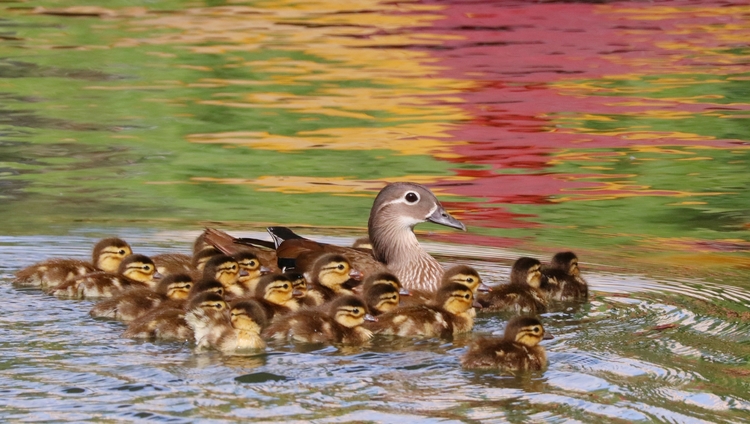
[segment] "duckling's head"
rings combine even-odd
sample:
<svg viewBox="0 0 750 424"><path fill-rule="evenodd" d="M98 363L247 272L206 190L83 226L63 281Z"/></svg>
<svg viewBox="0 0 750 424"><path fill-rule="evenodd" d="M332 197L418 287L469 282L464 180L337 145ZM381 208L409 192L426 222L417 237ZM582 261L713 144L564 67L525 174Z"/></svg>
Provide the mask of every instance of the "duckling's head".
<svg viewBox="0 0 750 424"><path fill-rule="evenodd" d="M536 346L545 336L545 330L540 320L536 317L518 316L510 320L506 326L504 334L504 340L511 341L530 347ZM546 337L551 339L551 336Z"/></svg>
<svg viewBox="0 0 750 424"><path fill-rule="evenodd" d="M241 252L233 256L237 261L241 271L241 274L239 278L239 283L245 283L257 280L263 274L270 272L270 269L261 265L260 261L255 254L248 252Z"/></svg>
<svg viewBox="0 0 750 424"><path fill-rule="evenodd" d="M510 280L512 284L517 284L528 285L535 288L539 288L541 281L541 263L536 259L528 257L523 257L516 260L512 267Z"/></svg>
<svg viewBox="0 0 750 424"><path fill-rule="evenodd" d="M474 305L474 299L473 292L469 288L462 284L458 283L449 283L440 287L436 297L436 303L451 314L456 315L469 311Z"/></svg>
<svg viewBox="0 0 750 424"><path fill-rule="evenodd" d="M96 243L93 250L92 262L97 268L107 272L113 273L117 272L120 265L124 258L132 254L132 250L128 243L119 238L114 237L103 239Z"/></svg>
<svg viewBox="0 0 750 424"><path fill-rule="evenodd" d="M264 299L274 304L288 307L296 309L298 305L294 298L294 291L292 283L286 275L280 274L269 274L262 277L261 278L256 289L256 296Z"/></svg>
<svg viewBox="0 0 750 424"><path fill-rule="evenodd" d="M173 300L184 300L188 298L193 284L191 277L186 274L171 274L164 277L157 286L155 291L164 295Z"/></svg>
<svg viewBox="0 0 750 424"><path fill-rule="evenodd" d="M330 306L329 313L334 319L338 323L346 327L351 328L359 326L363 324L365 320L376 321L377 319L368 313L365 303L358 297L351 295L346 295L338 298L333 301Z"/></svg>
<svg viewBox="0 0 750 424"><path fill-rule="evenodd" d="M350 263L345 256L338 254L327 254L319 258L315 263L313 270L313 277L320 284L331 289L336 293L347 292L343 285L351 279L358 280L362 279L362 274L358 271L352 268Z"/></svg>
<svg viewBox="0 0 750 424"><path fill-rule="evenodd" d="M570 251L560 252L553 256L551 262L551 266L562 271L566 272L568 275L576 277L580 275L580 271L578 262L578 258L574 253Z"/></svg>
<svg viewBox="0 0 750 424"><path fill-rule="evenodd" d="M206 248L194 253L191 262L193 267L202 273L204 271L206 263L213 257L222 254L222 252L212 246Z"/></svg>
<svg viewBox="0 0 750 424"><path fill-rule="evenodd" d="M236 284L240 275L239 263L232 257L225 255L217 255L209 259L205 266L203 273L203 278L213 278L222 283L226 289Z"/></svg>
<svg viewBox="0 0 750 424"><path fill-rule="evenodd" d="M295 298L303 298L307 296L308 289L306 280L303 274L293 271L289 271L283 274L287 276L292 283Z"/></svg>
<svg viewBox="0 0 750 424"><path fill-rule="evenodd" d="M205 311L207 315L214 318L227 313L229 308L222 296L213 292L203 292L190 300L186 309L188 311L199 308Z"/></svg>
<svg viewBox="0 0 750 424"><path fill-rule="evenodd" d="M467 287L474 293L478 291L490 291L489 287L483 283L478 271L472 267L465 265L457 265L446 270L443 276L442 284L455 283L463 284Z"/></svg>
<svg viewBox="0 0 750 424"><path fill-rule="evenodd" d="M230 309L230 321L235 329L255 332L260 333L267 325L267 318L266 313L262 306L257 301L251 300L243 300L232 305Z"/></svg>
<svg viewBox="0 0 750 424"><path fill-rule="evenodd" d="M369 286L364 293L364 298L368 308L372 313L377 315L396 309L399 305L400 299L399 290L394 285L388 284L375 284Z"/></svg>
<svg viewBox="0 0 750 424"><path fill-rule="evenodd" d="M403 287L399 279L393 274L389 272L377 272L379 273L370 274L364 281L362 285L362 290L365 294L372 286L379 285L388 285L394 287L397 291L399 295L406 296L410 295L409 291Z"/></svg>
<svg viewBox="0 0 750 424"><path fill-rule="evenodd" d="M153 261L147 256L139 254L132 254L123 259L118 269L118 274L135 281L141 282L146 284L153 288L156 286L157 282L162 276L156 271L156 267Z"/></svg>
<svg viewBox="0 0 750 424"><path fill-rule="evenodd" d="M223 297L225 291L224 287L222 283L213 278L203 278L194 284L190 290L188 298L192 299L202 293L206 292L210 292L215 293Z"/></svg>

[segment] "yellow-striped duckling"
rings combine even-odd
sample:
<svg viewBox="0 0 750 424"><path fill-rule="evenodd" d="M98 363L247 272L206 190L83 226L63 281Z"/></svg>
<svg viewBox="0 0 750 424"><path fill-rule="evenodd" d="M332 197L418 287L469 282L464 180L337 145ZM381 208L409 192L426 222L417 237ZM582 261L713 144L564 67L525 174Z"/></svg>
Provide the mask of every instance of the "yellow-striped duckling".
<svg viewBox="0 0 750 424"><path fill-rule="evenodd" d="M300 307L314 307L319 305L318 301L319 300L312 296L308 296L308 292L307 281L303 274L293 271L288 271L283 274L288 277L292 283L293 291L293 295Z"/></svg>
<svg viewBox="0 0 750 424"><path fill-rule="evenodd" d="M449 338L457 334L471 331L474 321L474 299L472 291L464 285L456 283L449 283L441 287L432 304L407 306L398 308L379 316L377 322L367 323L366 327L377 334L394 335L405 337L434 337Z"/></svg>
<svg viewBox="0 0 750 424"><path fill-rule="evenodd" d="M125 322L129 322L134 320L167 301L184 302L188 297L193 284L192 280L188 274L173 274L165 277L161 280L154 291L148 288L133 288L125 291L113 297L97 303L90 311L91 317L111 318Z"/></svg>
<svg viewBox="0 0 750 424"><path fill-rule="evenodd" d="M350 263L344 255L338 254L326 254L317 259L311 271L311 283L308 289L308 297L313 297L318 305L328 302L339 296L348 295L353 295L351 280L358 283L362 278L362 274L351 267Z"/></svg>
<svg viewBox="0 0 750 424"><path fill-rule="evenodd" d="M588 283L581 277L578 258L573 252L567 251L555 254L549 264L542 267L542 280L541 289L550 299L559 301L580 300L584 300L588 299Z"/></svg>
<svg viewBox="0 0 750 424"><path fill-rule="evenodd" d="M224 287L222 283L213 278L204 278L193 284L191 288L189 293L188 298L192 299L199 294L205 292L212 292L224 297Z"/></svg>
<svg viewBox="0 0 750 424"><path fill-rule="evenodd" d="M478 271L472 267L465 265L455 265L444 272L441 282L441 286L453 283L463 284L470 289L476 299L478 292L486 292L491 291L490 287L483 283ZM411 297L404 299L403 304L409 305L429 303L435 297L435 293L422 290L410 290Z"/></svg>
<svg viewBox="0 0 750 424"><path fill-rule="evenodd" d="M461 359L462 366L466 368L489 369L498 369L508 371L531 371L544 369L547 365L547 357L544 347L538 344L542 339L552 338L551 334L547 336L540 320L534 317L527 317L519 316L510 320L506 327L503 338L489 337L479 338L472 343L466 353Z"/></svg>
<svg viewBox="0 0 750 424"><path fill-rule="evenodd" d="M156 308L130 323L122 337L138 339L150 339L194 341L194 330L190 328L185 320L185 314L199 308L213 319L219 319L218 315L227 314L228 306L222 297L215 293L209 292L204 292L190 300L186 308Z"/></svg>
<svg viewBox="0 0 750 424"><path fill-rule="evenodd" d="M368 307L368 310L375 316L377 316L395 309L401 306L401 295L407 296L411 293L402 287L400 282L394 274L387 272L380 272L369 275L362 283L363 297Z"/></svg>
<svg viewBox="0 0 750 424"><path fill-rule="evenodd" d="M262 265L259 259L254 253L248 252L242 252L232 255L239 265L240 273L236 284L229 287L227 291L227 297L234 297L253 296L261 276L270 272L270 269Z"/></svg>
<svg viewBox="0 0 750 424"><path fill-rule="evenodd" d="M251 298L258 302L265 310L266 316L269 320L280 315L287 315L299 309L299 305L294 296L294 290L292 282L286 275L280 274L268 274L261 277L257 287L255 296ZM234 304L249 298L237 298L232 302Z"/></svg>
<svg viewBox="0 0 750 424"><path fill-rule="evenodd" d="M539 289L541 282L541 263L534 258L522 257L515 261L511 269L510 284L501 285L493 287L491 292L478 294L477 300L482 306L481 312L512 311L522 313L540 314L547 310L547 303L546 296Z"/></svg>
<svg viewBox="0 0 750 424"><path fill-rule="evenodd" d="M224 294L227 295L233 290L237 290L233 286L237 285L241 274L246 274L242 272L236 259L230 256L221 254L213 256L206 262L203 273L203 279L214 279L222 283L224 287Z"/></svg>
<svg viewBox="0 0 750 424"><path fill-rule="evenodd" d="M161 276L156 270L155 263L146 255L134 254L125 258L121 263L116 274L100 271L71 279L51 289L49 293L55 296L79 299L90 298L109 298L127 289L140 287L144 288L155 289Z"/></svg>
<svg viewBox="0 0 750 424"><path fill-rule="evenodd" d="M303 309L289 316L274 320L264 333L265 337L280 339L290 338L295 341L305 343L327 343L357 345L365 343L372 337L372 333L362 326L365 320L375 320L375 318L368 314L367 308L362 300L352 295L346 295L336 299L328 305L326 309Z"/></svg>
<svg viewBox="0 0 750 424"><path fill-rule="evenodd" d="M122 260L133 253L128 243L121 239L112 237L101 240L93 247L92 262L87 262L83 260L55 258L36 263L19 271L15 274L14 285L23 286L38 287L44 289L57 286L70 279L87 274L101 271L105 272L116 273Z"/></svg>
<svg viewBox="0 0 750 424"><path fill-rule="evenodd" d="M186 314L186 321L193 330L198 350L211 348L226 353L231 353L239 351L261 349L265 348L266 344L260 335L263 328L267 326L267 320L264 309L259 303L253 300L243 300L232 305L228 318L223 315L210 315L200 308L194 309Z"/></svg>

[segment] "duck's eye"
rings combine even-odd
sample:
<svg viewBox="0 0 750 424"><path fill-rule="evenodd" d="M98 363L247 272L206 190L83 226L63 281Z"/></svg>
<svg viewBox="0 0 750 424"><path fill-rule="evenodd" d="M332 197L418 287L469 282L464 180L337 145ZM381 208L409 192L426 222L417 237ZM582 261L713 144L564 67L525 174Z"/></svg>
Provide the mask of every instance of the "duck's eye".
<svg viewBox="0 0 750 424"><path fill-rule="evenodd" d="M471 277L470 277L465 280L469 283L473 283L474 281L475 280Z"/></svg>
<svg viewBox="0 0 750 424"><path fill-rule="evenodd" d="M414 192L407 192L404 198L407 202L411 204L415 203L419 200L419 196Z"/></svg>
<svg viewBox="0 0 750 424"><path fill-rule="evenodd" d="M231 267L231 271L232 269L233 271L237 269L237 265L232 265Z"/></svg>
<svg viewBox="0 0 750 424"><path fill-rule="evenodd" d="M185 284L184 288L189 290L192 286L190 285L192 284Z"/></svg>
<svg viewBox="0 0 750 424"><path fill-rule="evenodd" d="M147 265L145 265L144 267L143 265L143 270L148 272L149 271L151 270L151 267Z"/></svg>
<svg viewBox="0 0 750 424"><path fill-rule="evenodd" d="M352 313L355 314L359 314L359 309L356 308L352 310Z"/></svg>
<svg viewBox="0 0 750 424"><path fill-rule="evenodd" d="M223 294L224 292L222 288L218 288L220 289L216 290L216 293L223 296Z"/></svg>
<svg viewBox="0 0 750 424"><path fill-rule="evenodd" d="M255 267L257 265L255 261L250 261L249 266L251 267Z"/></svg>
<svg viewBox="0 0 750 424"><path fill-rule="evenodd" d="M289 285L287 284L283 284L282 288L286 290L287 289L289 288Z"/></svg>
<svg viewBox="0 0 750 424"><path fill-rule="evenodd" d="M535 333L538 333L540 331L539 327L535 327L531 330Z"/></svg>
<svg viewBox="0 0 750 424"><path fill-rule="evenodd" d="M471 295L468 294L464 295L465 300L466 299L468 299L471 297L469 296Z"/></svg>
<svg viewBox="0 0 750 424"><path fill-rule="evenodd" d="M338 270L344 270L345 268L344 264L339 264L337 267Z"/></svg>
<svg viewBox="0 0 750 424"><path fill-rule="evenodd" d="M127 254L125 253L127 252L123 249L122 249L118 251L118 254L123 255Z"/></svg>

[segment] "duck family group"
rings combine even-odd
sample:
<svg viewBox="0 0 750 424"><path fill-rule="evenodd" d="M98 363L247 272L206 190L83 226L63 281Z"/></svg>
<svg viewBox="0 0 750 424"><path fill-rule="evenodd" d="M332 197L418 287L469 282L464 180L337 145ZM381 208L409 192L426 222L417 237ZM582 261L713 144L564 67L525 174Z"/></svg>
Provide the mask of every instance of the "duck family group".
<svg viewBox="0 0 750 424"><path fill-rule="evenodd" d="M118 238L106 238L94 245L92 262L70 259L49 259L16 272L15 285L37 287L60 298L100 299L89 313L93 316L120 320L128 325L123 335L130 338L193 341L198 349L213 349L232 354L266 348L269 339L290 339L294 342L361 345L380 334L401 337L449 337L472 330L477 313L509 311L517 315L507 323L503 337L475 337L461 361L465 368L491 368L514 371L543 369L547 364L546 352L539 342L548 335L537 315L546 311L551 301L586 301L589 288L579 272L577 256L571 252L557 253L547 265L528 257L519 258L512 266L509 283L489 288L474 268L461 264L446 269L421 247L413 231L415 225L427 221L464 230L464 225L448 213L428 187L413 183L391 183L381 190L373 204L368 224L368 237L348 247L319 243L300 236L285 227L269 227L273 241L237 238L216 229L206 229L195 241L192 255L169 253L149 257L133 253L129 244Z"/></svg>

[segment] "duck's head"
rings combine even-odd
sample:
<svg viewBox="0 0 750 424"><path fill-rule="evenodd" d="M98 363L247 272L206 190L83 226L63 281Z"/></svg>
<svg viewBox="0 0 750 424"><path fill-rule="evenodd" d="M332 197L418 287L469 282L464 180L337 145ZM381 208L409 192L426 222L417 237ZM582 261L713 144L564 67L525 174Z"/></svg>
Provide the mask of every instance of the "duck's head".
<svg viewBox="0 0 750 424"><path fill-rule="evenodd" d="M94 247L92 257L92 263L98 268L104 271L112 273L117 272L124 258L132 254L132 250L129 244L120 238L113 237L100 240Z"/></svg>
<svg viewBox="0 0 750 424"><path fill-rule="evenodd" d="M374 284L367 288L364 293L364 298L369 310L378 315L395 309L399 306L400 298L399 291L394 285L388 284Z"/></svg>
<svg viewBox="0 0 750 424"><path fill-rule="evenodd" d="M190 300L186 309L188 311L198 308L204 310L209 317L216 318L222 315L226 315L229 308L222 296L212 292L203 292Z"/></svg>
<svg viewBox="0 0 750 424"><path fill-rule="evenodd" d="M147 256L139 254L133 254L124 258L118 269L118 273L126 278L146 284L153 288L155 288L159 279L163 276L156 271L156 267L153 261Z"/></svg>
<svg viewBox="0 0 750 424"><path fill-rule="evenodd" d="M580 271L578 262L578 258L574 253L570 251L560 252L554 255L552 258L550 265L555 268L565 272L569 275L576 277L580 275Z"/></svg>
<svg viewBox="0 0 750 424"><path fill-rule="evenodd" d="M545 333L544 327L539 319L535 317L518 316L510 320L506 326L504 334L504 339L510 341L516 342L528 347L536 346L542 339L549 339L554 338L550 335Z"/></svg>
<svg viewBox="0 0 750 424"><path fill-rule="evenodd" d="M283 274L288 277L292 284L294 296L296 298L303 298L307 296L308 289L306 280L303 274L293 271L290 271Z"/></svg>
<svg viewBox="0 0 750 424"><path fill-rule="evenodd" d="M202 293L206 292L210 292L215 293L223 297L225 292L224 285L223 287L222 283L213 278L203 278L194 284L190 290L188 298L192 299Z"/></svg>
<svg viewBox="0 0 750 424"><path fill-rule="evenodd" d="M219 250L212 246L210 246L195 253L194 254L191 260L192 266L200 272L203 273L206 264L212 257L223 254Z"/></svg>
<svg viewBox="0 0 750 424"><path fill-rule="evenodd" d="M523 257L516 260L511 269L511 275L510 280L512 284L528 285L535 288L539 288L542 280L541 267L541 263L536 259L528 257Z"/></svg>
<svg viewBox="0 0 750 424"><path fill-rule="evenodd" d="M280 274L270 274L262 276L256 288L256 296L261 297L271 303L295 309L299 306L294 299L294 291L292 283L286 275Z"/></svg>
<svg viewBox="0 0 750 424"><path fill-rule="evenodd" d="M462 284L456 283L449 283L440 287L436 297L436 303L451 314L455 315L462 314L470 310L475 304L473 293L469 288Z"/></svg>
<svg viewBox="0 0 750 424"><path fill-rule="evenodd" d="M172 274L164 277L159 283L155 291L164 295L173 300L184 300L188 298L193 284L191 277L186 274Z"/></svg>
<svg viewBox="0 0 750 424"><path fill-rule="evenodd" d="M312 273L314 279L321 285L329 288L338 293L346 293L349 291L342 286L351 279L356 280L361 280L362 274L358 271L352 268L351 264L345 256L338 254L328 254L320 257L315 263Z"/></svg>
<svg viewBox="0 0 750 424"><path fill-rule="evenodd" d="M239 277L239 282L244 284L259 279L261 275L269 273L270 269L264 266L262 266L260 261L255 254L248 252L241 252L233 256L237 261L241 271L241 275Z"/></svg>
<svg viewBox="0 0 750 424"><path fill-rule="evenodd" d="M443 276L442 285L450 283L456 283L464 285L470 289L474 294L478 291L482 291L484 292L491 291L490 287L483 283L479 273L472 267L465 265L457 265L446 270Z"/></svg>
<svg viewBox="0 0 750 424"><path fill-rule="evenodd" d="M400 280L393 274L389 272L380 272L371 274L363 281L362 288L363 293L366 293L372 286L381 285L386 285L391 286L396 289L397 293L401 296L409 296L410 294L409 290L402 287Z"/></svg>
<svg viewBox="0 0 750 424"><path fill-rule="evenodd" d="M368 313L365 303L358 297L351 295L346 295L338 298L333 301L330 306L329 312L336 322L346 327L351 328L359 326L363 324L365 320L374 321L378 320Z"/></svg>
<svg viewBox="0 0 750 424"><path fill-rule="evenodd" d="M238 262L233 258L224 254L213 256L206 264L203 273L203 278L213 278L222 283L226 289L236 284L240 276L240 270Z"/></svg>
<svg viewBox="0 0 750 424"><path fill-rule="evenodd" d="M257 301L251 300L243 300L232 305L230 309L230 321L235 329L255 332L260 333L267 325L267 319L266 314L262 306Z"/></svg>

